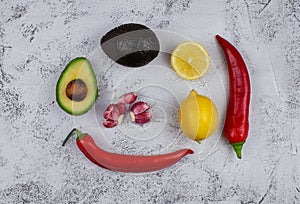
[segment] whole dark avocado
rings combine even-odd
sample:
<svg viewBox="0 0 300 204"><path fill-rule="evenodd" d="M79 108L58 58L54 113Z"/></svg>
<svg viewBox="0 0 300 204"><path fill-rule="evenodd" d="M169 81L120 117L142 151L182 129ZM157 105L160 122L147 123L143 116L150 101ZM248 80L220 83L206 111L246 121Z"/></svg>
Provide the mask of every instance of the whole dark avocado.
<svg viewBox="0 0 300 204"><path fill-rule="evenodd" d="M149 28L140 24L130 23L128 24L124 24L112 29L101 38L100 44L105 54L111 59L117 63L124 66L131 67L140 67L145 65L149 63L158 56L160 48L159 40L153 31Z"/></svg>

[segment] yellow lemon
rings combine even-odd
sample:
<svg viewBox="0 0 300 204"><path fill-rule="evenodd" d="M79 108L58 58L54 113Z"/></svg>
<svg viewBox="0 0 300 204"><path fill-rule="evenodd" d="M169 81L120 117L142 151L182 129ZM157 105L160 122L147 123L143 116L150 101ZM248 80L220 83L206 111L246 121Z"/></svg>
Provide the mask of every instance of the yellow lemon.
<svg viewBox="0 0 300 204"><path fill-rule="evenodd" d="M200 141L210 136L214 133L217 128L218 124L218 113L215 105L212 100L205 96L200 95L194 90L192 90L189 95L182 103L180 107L179 113L179 117L180 126L184 134L190 138L200 143Z"/></svg>
<svg viewBox="0 0 300 204"><path fill-rule="evenodd" d="M209 55L204 46L196 42L188 41L180 44L174 49L171 55L170 61L173 68L178 75L183 78L189 80L194 80L198 79L204 75L207 71L209 69L210 59Z"/></svg>

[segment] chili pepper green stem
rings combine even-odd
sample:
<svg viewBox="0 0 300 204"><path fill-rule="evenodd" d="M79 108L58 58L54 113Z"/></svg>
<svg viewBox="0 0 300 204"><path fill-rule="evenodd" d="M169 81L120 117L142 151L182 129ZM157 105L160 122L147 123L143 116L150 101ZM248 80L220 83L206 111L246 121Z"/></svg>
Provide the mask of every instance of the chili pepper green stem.
<svg viewBox="0 0 300 204"><path fill-rule="evenodd" d="M77 129L75 128L73 128L67 136L63 142L62 146L64 146L69 139L76 130L77 137L76 140L77 142L79 140L87 134L83 133Z"/></svg>
<svg viewBox="0 0 300 204"><path fill-rule="evenodd" d="M241 159L242 157L242 151L241 153L244 142L239 142L237 143L231 143L231 144L233 147L235 151L238 158Z"/></svg>
<svg viewBox="0 0 300 204"><path fill-rule="evenodd" d="M87 134L83 133L77 129L76 130L77 137L76 140L77 141L83 138L83 137Z"/></svg>
<svg viewBox="0 0 300 204"><path fill-rule="evenodd" d="M62 145L63 147L72 135L75 130L76 132L76 128L73 128L64 140Z"/></svg>

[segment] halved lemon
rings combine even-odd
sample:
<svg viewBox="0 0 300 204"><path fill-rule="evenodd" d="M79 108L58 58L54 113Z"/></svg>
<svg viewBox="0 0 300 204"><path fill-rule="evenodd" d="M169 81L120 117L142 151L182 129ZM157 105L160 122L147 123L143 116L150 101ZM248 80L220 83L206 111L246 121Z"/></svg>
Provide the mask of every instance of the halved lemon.
<svg viewBox="0 0 300 204"><path fill-rule="evenodd" d="M198 79L204 75L208 71L210 63L210 58L207 51L204 46L196 42L191 41L187 41L180 44L174 49L171 55L170 61L173 68L178 75L183 78L187 80L194 80Z"/></svg>

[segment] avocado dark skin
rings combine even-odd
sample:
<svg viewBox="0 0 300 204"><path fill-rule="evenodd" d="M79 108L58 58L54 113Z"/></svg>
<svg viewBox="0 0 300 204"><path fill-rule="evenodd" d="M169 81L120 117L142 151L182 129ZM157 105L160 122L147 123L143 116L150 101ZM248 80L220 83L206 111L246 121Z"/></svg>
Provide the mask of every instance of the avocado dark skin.
<svg viewBox="0 0 300 204"><path fill-rule="evenodd" d="M154 32L149 28L145 26L140 24L131 23L129 24L124 24L111 30L102 37L100 43L102 49L107 56L118 64L129 67L140 67L145 65L149 63L156 58L159 53L160 47L159 41Z"/></svg>

